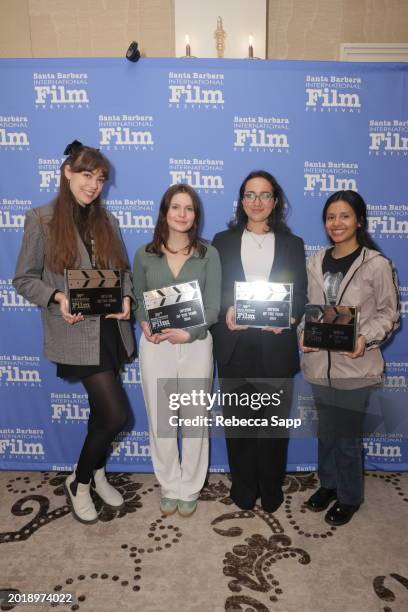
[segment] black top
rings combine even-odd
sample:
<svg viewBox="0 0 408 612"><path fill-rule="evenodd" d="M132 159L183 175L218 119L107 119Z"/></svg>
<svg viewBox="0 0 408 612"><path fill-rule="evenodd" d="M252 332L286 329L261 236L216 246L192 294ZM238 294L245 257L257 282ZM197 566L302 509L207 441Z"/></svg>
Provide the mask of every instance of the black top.
<svg viewBox="0 0 408 612"><path fill-rule="evenodd" d="M353 263L359 256L363 247L359 246L355 251L341 258L334 258L332 254L334 247L327 250L324 256L322 264L322 269L326 294L330 304L336 304L337 300L337 295L339 287L344 277Z"/></svg>
<svg viewBox="0 0 408 612"><path fill-rule="evenodd" d="M92 247L92 242L90 234L88 230L88 219L92 204L84 206L78 205L77 211L79 215L77 219L76 226L79 234L88 252L89 257L92 263L93 260Z"/></svg>

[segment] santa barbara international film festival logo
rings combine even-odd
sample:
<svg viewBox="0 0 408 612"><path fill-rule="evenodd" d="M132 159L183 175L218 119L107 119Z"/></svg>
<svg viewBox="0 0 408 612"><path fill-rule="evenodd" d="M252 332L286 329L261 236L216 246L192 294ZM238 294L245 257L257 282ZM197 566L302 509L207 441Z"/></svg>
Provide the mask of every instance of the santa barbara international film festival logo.
<svg viewBox="0 0 408 612"><path fill-rule="evenodd" d="M407 239L408 231L408 204L403 204L373 203L367 205L368 213L368 230L374 239L382 240L383 239Z"/></svg>
<svg viewBox="0 0 408 612"><path fill-rule="evenodd" d="M306 257L310 257L323 248L328 245L314 244L304 244L305 252Z"/></svg>
<svg viewBox="0 0 408 612"><path fill-rule="evenodd" d="M144 431L140 432L133 430L129 432L126 431L119 433L112 445L112 451L109 458L109 463L136 462L150 462L150 450L148 433Z"/></svg>
<svg viewBox="0 0 408 612"><path fill-rule="evenodd" d="M168 78L169 96L169 108L182 109L224 109L224 74L207 72L203 73L195 72L169 72Z"/></svg>
<svg viewBox="0 0 408 612"><path fill-rule="evenodd" d="M224 194L224 188L223 178L224 168L224 161L205 158L181 158L171 157L169 160L169 172L170 178L169 185L184 183L188 184L200 193Z"/></svg>
<svg viewBox="0 0 408 612"><path fill-rule="evenodd" d="M33 72L34 101L35 108L40 109L85 109L89 107L89 96L87 88L88 82L88 76L86 73L62 72L45 72L47 73Z"/></svg>
<svg viewBox="0 0 408 612"><path fill-rule="evenodd" d="M38 158L39 189L41 193L58 193L60 184L60 168L65 158L53 157L55 158Z"/></svg>
<svg viewBox="0 0 408 612"><path fill-rule="evenodd" d="M309 426L309 427L316 424L318 420L318 416L312 393L303 391L297 394L297 409L302 422Z"/></svg>
<svg viewBox="0 0 408 612"><path fill-rule="evenodd" d="M319 197L326 197L331 193L341 190L351 190L358 191L357 179L359 171L359 167L357 163L353 162L333 161L304 161L304 196Z"/></svg>
<svg viewBox="0 0 408 612"><path fill-rule="evenodd" d="M72 392L68 393L64 392L51 392L50 397L51 419L53 423L67 424L86 424L88 420L90 411L87 394ZM131 386L140 384L140 376L138 360L136 360L130 364L127 364L121 374L122 381L125 386Z"/></svg>
<svg viewBox="0 0 408 612"><path fill-rule="evenodd" d="M26 116L8 115L9 116L0 115L0 151L17 151L21 152L30 150L29 131L29 121Z"/></svg>
<svg viewBox="0 0 408 612"><path fill-rule="evenodd" d="M121 378L124 385L130 387L141 384L139 364L139 360L137 359L130 363L125 365L124 369L121 374Z"/></svg>
<svg viewBox="0 0 408 612"><path fill-rule="evenodd" d="M87 394L77 393L56 393L52 392L50 395L51 419L53 423L68 424L86 424L88 420L90 410L88 400Z"/></svg>
<svg viewBox="0 0 408 612"><path fill-rule="evenodd" d="M44 449L44 429L14 428L8 428L6 429L0 429L0 461L28 461L43 461L47 458Z"/></svg>
<svg viewBox="0 0 408 612"><path fill-rule="evenodd" d="M360 90L362 86L362 78L352 76L306 75L305 80L305 111L310 112L353 113L360 113L361 109Z"/></svg>
<svg viewBox="0 0 408 612"><path fill-rule="evenodd" d="M408 318L408 286L399 286L400 306L400 310L401 318L404 319Z"/></svg>
<svg viewBox="0 0 408 612"><path fill-rule="evenodd" d="M234 116L233 121L233 128L234 136L233 151L252 152L285 153L289 153L290 148L289 139L290 121L287 117L243 116Z"/></svg>
<svg viewBox="0 0 408 612"><path fill-rule="evenodd" d="M407 392L408 388L408 361L401 361L393 360L386 362L385 374L383 380L383 388L386 390L391 390L397 392Z"/></svg>
<svg viewBox="0 0 408 612"><path fill-rule="evenodd" d="M24 387L41 387L42 381L40 373L40 356L34 355L0 355L0 386L7 387L21 386Z"/></svg>
<svg viewBox="0 0 408 612"><path fill-rule="evenodd" d="M366 459L378 460L382 463L398 463L402 462L403 455L402 454L402 436L396 434L392 435L371 437L364 440L363 445Z"/></svg>
<svg viewBox="0 0 408 612"><path fill-rule="evenodd" d="M154 122L154 117L150 115L128 114L107 115L103 114L99 114L98 118L99 130L99 143L101 150L110 151L143 151L154 150L154 138L153 134Z"/></svg>
<svg viewBox="0 0 408 612"><path fill-rule="evenodd" d="M373 119L369 121L369 156L384 156L407 157L408 153L408 120L391 119L389 120L375 120Z"/></svg>
<svg viewBox="0 0 408 612"><path fill-rule="evenodd" d="M37 310L37 306L29 302L22 296L18 294L12 284L12 279L0 278L0 310L3 312L20 312L35 311Z"/></svg>
<svg viewBox="0 0 408 612"><path fill-rule="evenodd" d="M11 232L22 231L24 227L26 213L32 206L31 200L26 200L14 198L0 198L0 230Z"/></svg>
<svg viewBox="0 0 408 612"><path fill-rule="evenodd" d="M154 229L154 212L155 204L153 200L122 198L124 199L109 199L105 200L106 208L117 218L121 230L128 233L150 234Z"/></svg>

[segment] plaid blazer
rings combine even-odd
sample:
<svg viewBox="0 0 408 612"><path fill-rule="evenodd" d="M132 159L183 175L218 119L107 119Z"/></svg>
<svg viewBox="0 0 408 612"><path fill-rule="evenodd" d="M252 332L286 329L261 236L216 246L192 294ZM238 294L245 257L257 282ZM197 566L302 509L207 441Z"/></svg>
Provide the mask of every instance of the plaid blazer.
<svg viewBox="0 0 408 612"><path fill-rule="evenodd" d="M52 271L46 266L45 256L47 249L47 236L46 225L52 217L55 203L52 202L44 206L30 210L26 215L23 240L13 281L13 285L19 294L31 302L41 307L44 335L44 353L47 358L58 363L78 365L98 365L100 348L100 317L87 316L84 321L71 325L65 322L60 313L59 304L49 301L55 290L64 291L64 276ZM135 345L131 321L117 321L122 340L130 361L135 351ZM79 268L92 268L88 252L78 233L77 235L79 259ZM126 271L124 275L124 294L134 299L130 273ZM115 230L119 233L119 227L116 218L108 212L109 218Z"/></svg>

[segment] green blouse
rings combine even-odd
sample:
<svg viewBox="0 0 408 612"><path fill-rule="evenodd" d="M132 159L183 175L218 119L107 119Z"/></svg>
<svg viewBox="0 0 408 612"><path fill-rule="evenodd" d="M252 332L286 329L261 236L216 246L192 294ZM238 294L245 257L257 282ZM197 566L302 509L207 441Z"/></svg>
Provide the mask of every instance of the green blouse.
<svg viewBox="0 0 408 612"><path fill-rule="evenodd" d="M201 290L207 325L186 330L191 334L191 341L205 338L209 327L217 322L220 308L221 288L221 266L218 251L212 246L206 244L207 250L205 255L201 258L196 252L184 263L177 277L174 276L168 265L166 255L160 256L145 251L146 244L138 249L134 258L133 277L135 294L137 299L136 319L140 322L147 320L143 302L143 292L164 287L175 284L198 280Z"/></svg>

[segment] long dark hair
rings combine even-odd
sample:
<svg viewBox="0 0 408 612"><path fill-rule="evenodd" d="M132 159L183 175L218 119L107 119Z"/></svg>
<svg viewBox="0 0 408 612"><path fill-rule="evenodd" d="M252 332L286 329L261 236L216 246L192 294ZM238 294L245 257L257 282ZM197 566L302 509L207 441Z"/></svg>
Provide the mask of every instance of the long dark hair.
<svg viewBox="0 0 408 612"><path fill-rule="evenodd" d="M357 229L356 237L359 245L382 252L381 251L369 234L367 228L368 224L367 215L367 207L365 202L361 195L355 191L351 190L342 190L334 193L327 199L322 213L323 223L326 223L327 210L332 203L340 201L343 201L350 205L353 210L360 225Z"/></svg>
<svg viewBox="0 0 408 612"><path fill-rule="evenodd" d="M242 183L239 190L238 203L234 219L228 224L229 228L242 228L247 226L248 218L243 206L243 200L247 182L252 179L257 178L262 178L270 183L272 192L276 202L275 206L267 220L267 224L271 231L278 232L290 233L291 231L287 225L285 219L285 207L288 209L289 205L283 190L273 175L266 171L262 170L257 170L249 173Z"/></svg>
<svg viewBox="0 0 408 612"><path fill-rule="evenodd" d="M201 218L201 202L199 197L195 190L187 184L176 184L169 187L162 197L160 205L158 217L153 235L153 239L146 247L145 251L163 256L162 245L171 252L168 247L169 229L167 221L167 215L172 198L179 193L184 193L189 195L192 201L195 216L192 227L187 232L189 241L188 248L189 253L194 248L198 253L199 257L203 257L207 250L203 240L199 238L199 230Z"/></svg>
<svg viewBox="0 0 408 612"><path fill-rule="evenodd" d="M77 173L85 171L92 172L100 169L106 181L109 177L110 165L108 159L96 149L78 144L72 147L69 155L62 165L59 194L56 199L53 215L48 224L49 238L46 258L48 267L58 273L62 273L65 268L74 268L78 263L77 236L76 227L78 223L80 211L79 206L71 192L69 182L65 175L65 169L68 165L72 172ZM107 268L112 267L122 269L128 268L127 260L123 245L119 236L111 225L108 215L102 203L100 195L91 203L85 233L93 238L96 263L99 268Z"/></svg>

